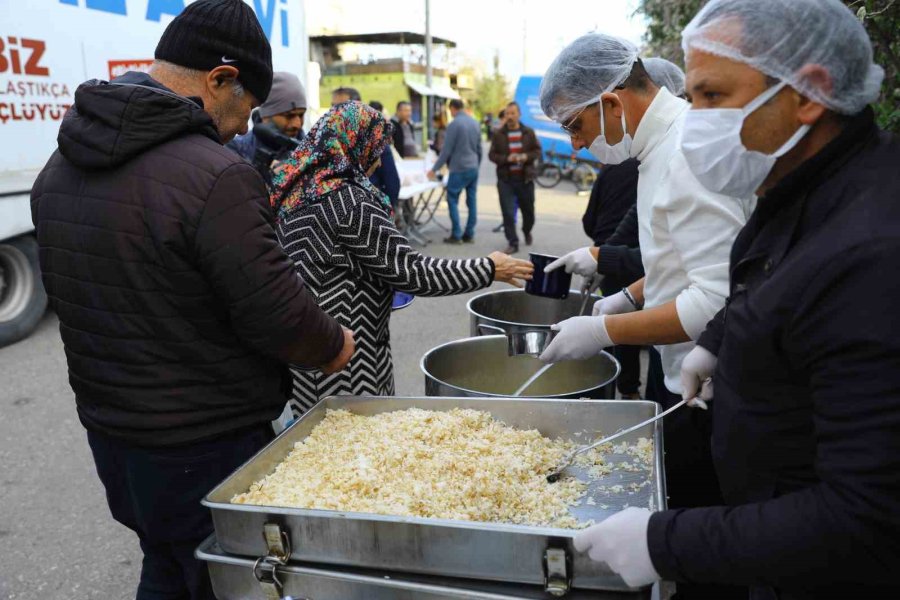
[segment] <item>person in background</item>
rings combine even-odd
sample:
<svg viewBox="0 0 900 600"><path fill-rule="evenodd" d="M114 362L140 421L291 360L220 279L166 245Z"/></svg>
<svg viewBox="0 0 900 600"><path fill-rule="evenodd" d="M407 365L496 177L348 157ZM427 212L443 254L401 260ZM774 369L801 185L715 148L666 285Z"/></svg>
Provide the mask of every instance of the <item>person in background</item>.
<svg viewBox="0 0 900 600"><path fill-rule="evenodd" d="M382 152L380 162L370 177L370 180L374 186L389 198L392 209L396 212L401 186L401 182L392 149L389 143ZM382 103L378 101L371 101L368 105L380 114L384 115L384 107Z"/></svg>
<svg viewBox="0 0 900 600"><path fill-rule="evenodd" d="M430 180L436 179L436 173L447 164L450 172L447 182L447 194L448 208L452 224L451 235L443 241L450 244L473 243L477 218L477 191L479 167L482 159L482 148L480 130L477 122L464 111L464 102L459 99L454 99L449 102L449 107L453 120L447 129L447 133L442 151L437 160L427 174ZM458 205L460 195L465 189L468 214L465 230L461 226Z"/></svg>
<svg viewBox="0 0 900 600"><path fill-rule="evenodd" d="M599 249L597 271L601 278L600 289L604 296L610 296L645 276L641 260L638 233L636 200L639 162L635 159L629 159L620 164L604 166L593 186L587 209L582 220L584 231ZM620 375L616 381L618 391L624 398L635 399L640 398L640 346L617 345L612 350L622 366ZM684 96L684 74L675 64L660 58L645 58L643 62L650 78L659 87L665 87L674 95Z"/></svg>
<svg viewBox="0 0 900 600"><path fill-rule="evenodd" d="M352 87L339 87L332 91L332 96L331 105L333 106L345 102L352 101L361 102L361 95L357 89Z"/></svg>
<svg viewBox="0 0 900 600"><path fill-rule="evenodd" d="M533 129L520 122L520 109L518 103L512 102L505 109L505 124L493 136L489 153L489 159L497 165L498 192L502 211L504 228L508 246L504 252L508 254L513 254L519 252L519 240L516 230L516 208L520 208L522 215L522 230L526 245L532 245L533 241L531 233L535 223L535 163L540 159L542 152L541 145Z"/></svg>
<svg viewBox="0 0 900 600"><path fill-rule="evenodd" d="M877 128L870 103L878 98L885 72L873 62L872 45L857 16L838 0L713 0L689 23L682 36L687 68L687 89L692 102L680 144L688 166L706 187L735 194L758 193L758 205L731 249L730 304L710 324L682 365L683 399L708 402L713 416L713 455L727 505L650 513L644 509L628 509L577 535L575 548L608 565L633 587L659 579L750 585L751 600L834 600L900 598L896 569L900 562L900 348L898 329L900 226L900 138Z"/></svg>
<svg viewBox="0 0 900 600"><path fill-rule="evenodd" d="M658 87L664 87L669 90L671 94L680 98L685 98L685 74L679 67L670 61L660 57L652 57L643 59L644 65L647 72L650 77Z"/></svg>
<svg viewBox="0 0 900 600"><path fill-rule="evenodd" d="M425 296L442 296L465 293L485 288L496 280L520 285L531 276L532 264L498 253L480 259L450 260L428 257L415 252L394 226L388 199L371 184L369 178L391 138L391 126L377 110L357 102L344 102L333 108L317 122L296 152L278 168L271 202L276 214L278 237L295 261L296 268L324 310L356 329L357 351L346 372L340 374L295 370L292 404L296 414L302 414L322 398L332 395L359 395L392 396L394 391L389 325L394 290Z"/></svg>
<svg viewBox="0 0 900 600"><path fill-rule="evenodd" d="M401 101L397 104L395 116L392 120L393 130L393 143L396 149L402 158L417 158L419 155L419 145L416 137L415 128L412 122L412 105L407 101Z"/></svg>
<svg viewBox="0 0 900 600"><path fill-rule="evenodd" d="M552 326L558 333L540 358L546 362L587 358L612 345L657 345L658 355L652 355L647 395L667 409L681 401L680 364L708 322L725 304L728 288L728 254L738 232L746 221L755 201L751 193L743 199L709 191L692 173L678 145L689 105L649 79L633 43L596 32L583 36L562 51L543 78L540 97L544 113L563 125L570 134L575 150L587 147L603 165L619 164L633 157L640 162L637 189L637 205L640 245L645 278L594 304L594 316L574 317ZM714 506L722 501L710 453L710 417L702 411L676 411L665 419L665 466L670 507ZM598 270L597 247L585 247L570 253L549 265L592 278ZM746 597L746 590L712 588L684 582L679 588L679 599L715 597L720 599ZM649 385L662 381L661 390Z"/></svg>
<svg viewBox="0 0 900 600"><path fill-rule="evenodd" d="M484 134L487 141L490 141L493 131L492 132L493 113L487 112L482 119L482 124L484 128Z"/></svg>
<svg viewBox="0 0 900 600"><path fill-rule="evenodd" d="M302 137L304 118L307 108L306 93L298 77L288 72L274 72L271 90L267 99L254 113L258 120L250 133L237 136L226 145L256 167L267 182L271 179L271 164L284 159L293 149Z"/></svg>
<svg viewBox="0 0 900 600"><path fill-rule="evenodd" d="M435 151L439 155L443 147L445 139L447 126L442 113L437 113L433 116L434 136L434 141L431 146L431 149Z"/></svg>
<svg viewBox="0 0 900 600"><path fill-rule="evenodd" d="M207 565L194 557L194 549L214 531L209 511L200 504L203 496L272 439L271 421L284 410L287 363L337 372L350 360L354 347L352 334L320 309L277 241L263 180L241 157L221 146L246 129L252 107L266 100L272 83L271 46L249 5L236 0L200 0L190 4L168 24L158 44L149 74L130 72L109 82L92 80L80 85L60 130L58 147L33 185L31 201L44 285L58 318L76 405L113 518L137 534L143 556L136 600L167 598L214 600Z"/></svg>

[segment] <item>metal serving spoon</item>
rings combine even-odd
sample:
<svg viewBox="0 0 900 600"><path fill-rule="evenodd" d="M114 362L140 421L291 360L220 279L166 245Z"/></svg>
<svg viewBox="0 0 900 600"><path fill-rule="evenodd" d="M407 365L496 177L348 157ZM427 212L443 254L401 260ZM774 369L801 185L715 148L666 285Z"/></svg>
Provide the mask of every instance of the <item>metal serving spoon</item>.
<svg viewBox="0 0 900 600"><path fill-rule="evenodd" d="M576 457L601 445L621 437L656 421L664 417L685 404L688 400L682 400L663 412L638 424L601 439L587 446L582 447L570 452L554 471L547 476L547 482L552 483L557 482L566 468L572 465Z"/></svg>
<svg viewBox="0 0 900 600"><path fill-rule="evenodd" d="M551 363L543 366L525 381L512 395L514 397L518 397L528 388L541 376L551 367L556 363Z"/></svg>

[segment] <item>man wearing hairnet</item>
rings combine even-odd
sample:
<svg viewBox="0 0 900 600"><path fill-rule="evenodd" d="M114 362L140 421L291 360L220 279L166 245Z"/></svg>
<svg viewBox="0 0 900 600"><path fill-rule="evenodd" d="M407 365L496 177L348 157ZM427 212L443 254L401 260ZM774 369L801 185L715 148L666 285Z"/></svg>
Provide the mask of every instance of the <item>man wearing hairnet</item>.
<svg viewBox="0 0 900 600"><path fill-rule="evenodd" d="M595 304L593 316L575 317L552 326L558 333L540 358L546 362L587 358L612 345L655 345L660 354L653 356L648 374L648 396L668 408L681 401L680 364L710 320L724 306L728 290L728 261L730 248L753 208L752 190L740 199L709 191L692 174L678 146L689 104L651 81L633 44L611 36L596 33L583 36L562 51L544 76L541 91L542 109L568 132L576 149L587 146L603 164L618 164L632 157L640 162L637 189L639 239L646 278ZM709 445L711 418L706 412L677 411L665 420L665 463L670 507L716 506L723 501L713 467ZM598 271L597 248L582 248L549 265L589 277ZM714 597L723 600L735 596L726 591L678 590L682 598Z"/></svg>
<svg viewBox="0 0 900 600"><path fill-rule="evenodd" d="M683 98L685 93L684 84L685 75L681 69L673 63L661 57L651 57L642 59L645 68L651 80L659 87L664 87L670 91L673 95Z"/></svg>
<svg viewBox="0 0 900 600"><path fill-rule="evenodd" d="M593 184L588 205L582 219L585 234L592 239L600 254L604 259L597 269L602 278L599 282L599 288L603 295L614 295L624 287L644 277L644 270L640 252L636 202L639 165L637 159L632 158L619 164L604 166ZM636 398L645 396L640 393L641 375L640 346L616 346L609 349L620 362L621 370L616 382L618 392L624 397ZM642 59L651 81L658 87L665 87L673 94L683 98L684 91L684 72L668 60L655 57ZM657 380L651 384L661 389L664 385L658 368ZM591 287L594 279L585 279L586 286ZM654 353L653 360L659 361L654 349L650 351Z"/></svg>
<svg viewBox="0 0 900 600"><path fill-rule="evenodd" d="M753 600L899 598L900 594L900 368L900 266L900 140L876 128L870 102L877 97L884 72L874 64L871 45L857 18L838 0L712 0L686 28L682 37L687 61L687 92L694 102L685 124L681 145L690 168L708 188L739 195L754 190L759 196L758 206L733 246L729 306L712 321L683 365L683 397L700 396L714 413L713 446L716 467L728 506L651 512L630 508L577 535L575 547L608 564L634 586L660 578L683 581L749 584Z"/></svg>

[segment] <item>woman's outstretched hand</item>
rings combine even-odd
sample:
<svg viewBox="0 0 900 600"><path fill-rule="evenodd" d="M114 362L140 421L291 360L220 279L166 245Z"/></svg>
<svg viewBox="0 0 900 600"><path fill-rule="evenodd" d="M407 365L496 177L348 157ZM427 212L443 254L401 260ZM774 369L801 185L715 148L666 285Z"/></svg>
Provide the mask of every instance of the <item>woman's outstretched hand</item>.
<svg viewBox="0 0 900 600"><path fill-rule="evenodd" d="M501 252L493 252L488 257L494 262L495 268L495 281L504 282L519 288L524 287L526 281L531 280L534 268L532 263L526 260L517 259Z"/></svg>

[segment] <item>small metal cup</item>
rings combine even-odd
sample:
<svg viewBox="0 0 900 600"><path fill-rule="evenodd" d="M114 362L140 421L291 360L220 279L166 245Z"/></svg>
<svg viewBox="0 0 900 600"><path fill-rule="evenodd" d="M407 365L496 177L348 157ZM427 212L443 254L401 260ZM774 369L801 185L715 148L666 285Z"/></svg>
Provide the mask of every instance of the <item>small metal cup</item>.
<svg viewBox="0 0 900 600"><path fill-rule="evenodd" d="M528 355L539 356L547 347L555 336L557 332L549 329L538 329L507 331L502 328L484 324L478 325L479 333L483 334L486 331L493 333L498 333L506 336L508 343L508 356Z"/></svg>

